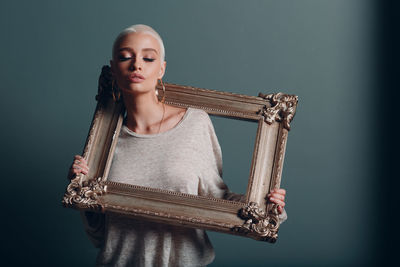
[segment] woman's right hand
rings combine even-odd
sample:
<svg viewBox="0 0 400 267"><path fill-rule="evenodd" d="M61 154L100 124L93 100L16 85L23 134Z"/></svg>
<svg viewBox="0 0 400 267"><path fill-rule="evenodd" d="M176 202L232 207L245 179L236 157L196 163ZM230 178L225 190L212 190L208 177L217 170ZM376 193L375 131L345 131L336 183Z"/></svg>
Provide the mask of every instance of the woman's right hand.
<svg viewBox="0 0 400 267"><path fill-rule="evenodd" d="M76 177L76 175L80 174L81 173L85 175L87 175L89 170L89 168L86 161L83 157L79 155L75 155L74 158L74 160L69 170L68 177L70 180Z"/></svg>

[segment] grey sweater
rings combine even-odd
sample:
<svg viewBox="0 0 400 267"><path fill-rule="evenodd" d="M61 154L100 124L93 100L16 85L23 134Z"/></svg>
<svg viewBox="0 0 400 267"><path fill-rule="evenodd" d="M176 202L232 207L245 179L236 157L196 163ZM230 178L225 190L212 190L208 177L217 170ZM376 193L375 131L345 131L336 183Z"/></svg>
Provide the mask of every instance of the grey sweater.
<svg viewBox="0 0 400 267"><path fill-rule="evenodd" d="M239 200L240 196L230 193L222 178L222 159L221 150L211 120L204 110L189 108L182 119L174 128L160 134L144 135L135 133L123 125L117 144L110 171L108 180L124 183L163 189L190 194L234 199ZM187 228L156 223L151 223L133 219L122 215L108 213L104 216L87 213L84 215L86 230L94 243L101 248L97 261L97 266L204 266L212 262L214 258L214 252L211 244L204 230Z"/></svg>

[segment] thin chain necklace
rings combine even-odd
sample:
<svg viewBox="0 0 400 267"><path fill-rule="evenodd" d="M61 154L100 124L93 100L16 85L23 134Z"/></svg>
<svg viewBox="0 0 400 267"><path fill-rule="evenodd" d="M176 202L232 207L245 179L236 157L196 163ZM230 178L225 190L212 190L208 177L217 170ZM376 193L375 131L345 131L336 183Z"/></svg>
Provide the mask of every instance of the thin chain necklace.
<svg viewBox="0 0 400 267"><path fill-rule="evenodd" d="M157 134L159 134L161 129L162 124L164 120L165 112L165 103L161 103L163 104L163 113L161 121L160 121L158 130ZM127 117L124 120L124 124L126 124L126 126L130 129ZM132 128L133 130L133 127Z"/></svg>
<svg viewBox="0 0 400 267"><path fill-rule="evenodd" d="M162 118L160 122L157 134L161 133L160 132L161 126L163 122L165 113L165 105L163 101L162 105L163 103L163 113Z"/></svg>

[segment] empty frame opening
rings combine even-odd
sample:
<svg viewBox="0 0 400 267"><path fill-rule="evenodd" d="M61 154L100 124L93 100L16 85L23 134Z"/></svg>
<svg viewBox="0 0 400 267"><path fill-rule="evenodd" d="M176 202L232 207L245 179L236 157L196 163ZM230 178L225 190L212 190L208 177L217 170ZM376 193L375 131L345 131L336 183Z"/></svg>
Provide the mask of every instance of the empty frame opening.
<svg viewBox="0 0 400 267"><path fill-rule="evenodd" d="M250 171L258 124L256 122L225 118L223 117L210 115L216 133L222 150L223 168L223 179L231 191L238 194L246 194Z"/></svg>

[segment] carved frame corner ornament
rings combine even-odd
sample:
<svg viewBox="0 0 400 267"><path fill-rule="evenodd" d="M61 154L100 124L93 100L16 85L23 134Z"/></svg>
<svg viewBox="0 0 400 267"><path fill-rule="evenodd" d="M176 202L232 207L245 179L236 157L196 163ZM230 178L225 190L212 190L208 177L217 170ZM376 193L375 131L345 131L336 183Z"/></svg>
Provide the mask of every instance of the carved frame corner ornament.
<svg viewBox="0 0 400 267"><path fill-rule="evenodd" d="M266 123L271 124L275 121L282 122L285 129L290 130L290 124L295 114L298 101L298 96L285 94L284 93L268 94L259 93L258 96L269 101L271 103L271 107L265 106L258 112L263 116Z"/></svg>
<svg viewBox="0 0 400 267"><path fill-rule="evenodd" d="M87 181L80 184L81 178L79 174L76 178L72 179L70 183L67 187L66 192L64 195L62 202L65 207L70 207L84 209L94 210L99 211L103 210L103 205L98 201L98 197L102 195L106 192L106 187L101 177Z"/></svg>
<svg viewBox="0 0 400 267"><path fill-rule="evenodd" d="M243 233L255 239L263 241L267 241L271 243L275 243L277 239L279 227L280 223L277 209L277 205L275 205L268 214L262 209L259 206L256 202L251 202L247 205L238 211L238 216L246 221L242 224L244 225L234 227L232 230L238 232Z"/></svg>

